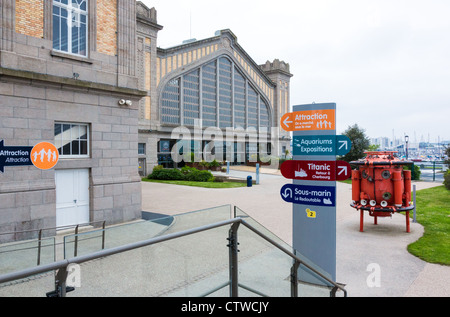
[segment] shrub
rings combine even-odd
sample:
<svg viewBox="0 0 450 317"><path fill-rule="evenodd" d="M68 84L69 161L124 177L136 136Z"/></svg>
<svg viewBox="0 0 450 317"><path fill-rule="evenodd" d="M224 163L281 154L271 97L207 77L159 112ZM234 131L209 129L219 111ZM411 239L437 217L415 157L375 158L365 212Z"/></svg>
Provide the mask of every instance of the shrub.
<svg viewBox="0 0 450 317"><path fill-rule="evenodd" d="M181 168L181 172L185 175L186 175L194 171L197 171L197 169L193 167L185 166Z"/></svg>
<svg viewBox="0 0 450 317"><path fill-rule="evenodd" d="M206 170L196 170L191 172L185 176L185 179L189 181L194 181L201 182L214 181L214 178L211 172Z"/></svg>
<svg viewBox="0 0 450 317"><path fill-rule="evenodd" d="M412 180L420 180L421 172L420 167L418 165L414 164L414 173L412 173L411 178L412 176ZM403 168L405 170L411 170L411 166L409 165L404 165Z"/></svg>
<svg viewBox="0 0 450 317"><path fill-rule="evenodd" d="M199 166L206 167L206 168L209 167L209 163L204 160L203 159L200 163L199 161Z"/></svg>
<svg viewBox="0 0 450 317"><path fill-rule="evenodd" d="M447 189L450 190L450 171L449 169L445 175L444 173L444 184Z"/></svg>
<svg viewBox="0 0 450 317"><path fill-rule="evenodd" d="M184 180L185 178L184 174L179 170L177 169L158 169L153 171L148 177L149 179L170 180Z"/></svg>
<svg viewBox="0 0 450 317"><path fill-rule="evenodd" d="M210 163L210 167L219 167L222 165L215 159Z"/></svg>

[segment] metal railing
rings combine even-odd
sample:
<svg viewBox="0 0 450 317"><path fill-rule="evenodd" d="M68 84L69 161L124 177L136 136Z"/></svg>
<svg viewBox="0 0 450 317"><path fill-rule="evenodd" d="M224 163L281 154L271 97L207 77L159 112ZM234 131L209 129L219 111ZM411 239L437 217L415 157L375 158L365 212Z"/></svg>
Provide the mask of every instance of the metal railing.
<svg viewBox="0 0 450 317"><path fill-rule="evenodd" d="M327 283L331 289L330 296L334 297L339 289L347 296L347 291L343 287L326 276L305 262L292 252L245 221L241 218L234 218L215 223L157 237L146 240L95 252L90 254L79 256L40 266L2 275L0 277L0 283L5 283L52 271L57 271L55 279L55 289L50 295L57 297L65 297L67 290L66 281L69 273L68 268L70 264L79 264L129 251L194 234L213 229L225 226L231 226L228 232L229 264L229 282L219 288L229 286L229 295L237 298L239 286L258 294L263 295L257 291L247 288L243 285L239 284L238 277L238 230L241 225L245 226L257 235L271 244L293 259L293 263L290 272L290 294L294 297L298 297L298 269L302 266L312 272Z"/></svg>
<svg viewBox="0 0 450 317"><path fill-rule="evenodd" d="M102 220L103 221L99 221L79 224L62 226L56 227L51 227L38 229L22 230L23 231L6 232L0 233L0 235L17 235L27 233L37 232L37 245L36 264L38 267L41 263L41 259L42 243L44 241L43 232L48 231L54 231L74 229L75 240L74 241L74 256L77 256L78 248L78 235L80 227L90 226L98 223L102 223L101 229L102 227L102 249L104 249L105 243L105 231L106 221ZM7 252L13 252L22 251L19 249L9 251Z"/></svg>

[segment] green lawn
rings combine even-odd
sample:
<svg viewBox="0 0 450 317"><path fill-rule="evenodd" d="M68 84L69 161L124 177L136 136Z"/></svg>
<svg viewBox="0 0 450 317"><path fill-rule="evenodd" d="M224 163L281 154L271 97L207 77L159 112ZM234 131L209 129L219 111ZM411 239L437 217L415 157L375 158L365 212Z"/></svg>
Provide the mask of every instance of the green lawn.
<svg viewBox="0 0 450 317"><path fill-rule="evenodd" d="M157 180L145 178L142 178L142 181L158 183L173 184L178 185L191 186L209 188L229 188L246 187L246 183L232 182L196 182L192 181L170 180Z"/></svg>
<svg viewBox="0 0 450 317"><path fill-rule="evenodd" d="M408 246L408 251L412 254L427 262L446 265L450 265L450 191L443 186L421 190L416 192L416 218L417 222L424 226L424 235L417 241ZM412 212L409 214L412 216Z"/></svg>

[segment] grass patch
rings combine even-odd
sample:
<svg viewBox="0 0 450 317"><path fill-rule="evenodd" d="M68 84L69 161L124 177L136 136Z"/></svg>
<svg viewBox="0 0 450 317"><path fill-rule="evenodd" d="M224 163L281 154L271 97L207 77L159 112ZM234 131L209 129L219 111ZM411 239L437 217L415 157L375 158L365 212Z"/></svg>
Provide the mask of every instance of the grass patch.
<svg viewBox="0 0 450 317"><path fill-rule="evenodd" d="M352 180L350 177L349 179L341 181L338 182L349 184L352 185Z"/></svg>
<svg viewBox="0 0 450 317"><path fill-rule="evenodd" d="M420 224L424 226L424 235L417 241L408 246L408 251L412 254L427 262L446 265L450 265L450 191L443 186L425 189L416 192L416 219ZM412 216L412 212L409 214Z"/></svg>
<svg viewBox="0 0 450 317"><path fill-rule="evenodd" d="M144 178L142 178L142 181L157 183L171 184L178 185L190 186L208 188L231 188L246 187L246 183L232 182L198 182L194 181L174 180L159 180Z"/></svg>

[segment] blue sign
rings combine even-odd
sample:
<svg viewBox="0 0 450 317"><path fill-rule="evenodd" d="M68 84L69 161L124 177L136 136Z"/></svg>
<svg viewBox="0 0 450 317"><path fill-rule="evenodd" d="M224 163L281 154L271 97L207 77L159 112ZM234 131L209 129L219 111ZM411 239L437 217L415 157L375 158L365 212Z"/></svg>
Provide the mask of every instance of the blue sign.
<svg viewBox="0 0 450 317"><path fill-rule="evenodd" d="M336 188L333 186L313 186L290 184L285 184L281 189L280 194L284 201L291 203L305 205L323 206L336 207Z"/></svg>
<svg viewBox="0 0 450 317"><path fill-rule="evenodd" d="M348 153L351 148L351 141L347 136L343 135L331 135L299 136L293 135L293 154L296 155L344 155Z"/></svg>
<svg viewBox="0 0 450 317"><path fill-rule="evenodd" d="M33 147L29 146L4 146L4 140L0 140L0 172L4 173L4 166L26 166L33 165L31 158L31 152Z"/></svg>

